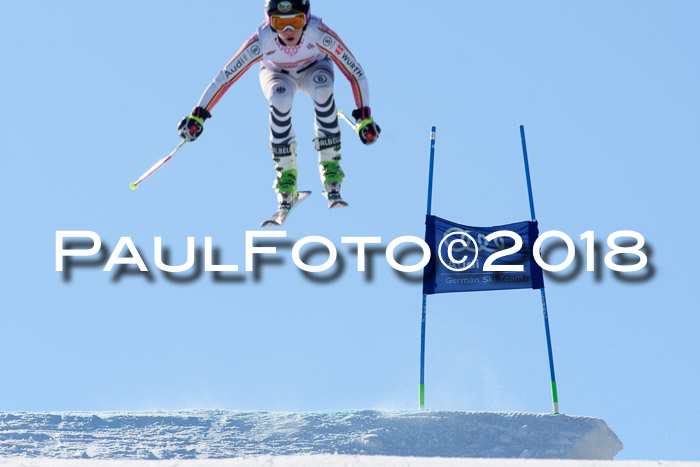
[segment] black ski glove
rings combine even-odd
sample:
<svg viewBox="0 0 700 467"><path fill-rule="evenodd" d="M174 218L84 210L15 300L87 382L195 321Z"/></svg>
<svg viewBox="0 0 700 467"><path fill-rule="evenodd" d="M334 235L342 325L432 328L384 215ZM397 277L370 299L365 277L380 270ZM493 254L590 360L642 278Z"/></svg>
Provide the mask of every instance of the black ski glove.
<svg viewBox="0 0 700 467"><path fill-rule="evenodd" d="M193 109L192 113L181 120L178 126L178 131L179 135L188 142L195 141L202 133L204 129L204 121L212 116L206 109L199 107Z"/></svg>
<svg viewBox="0 0 700 467"><path fill-rule="evenodd" d="M376 142L381 132L381 128L376 124L371 116L371 111L369 107L363 107L353 111L352 114L356 121L358 134L363 144L370 145Z"/></svg>

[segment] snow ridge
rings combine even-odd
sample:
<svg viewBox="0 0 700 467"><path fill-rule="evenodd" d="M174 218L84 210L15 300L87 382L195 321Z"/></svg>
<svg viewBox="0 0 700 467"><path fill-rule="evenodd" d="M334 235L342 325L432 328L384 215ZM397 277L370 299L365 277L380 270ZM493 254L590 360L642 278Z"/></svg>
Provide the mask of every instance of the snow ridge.
<svg viewBox="0 0 700 467"><path fill-rule="evenodd" d="M437 411L413 411L389 412L370 410L331 412L290 413L195 410L168 412L0 413L0 457L17 457L117 459L209 459L267 455L330 454L432 457L599 459L611 459L623 448L620 441L602 419L576 416L512 413Z"/></svg>

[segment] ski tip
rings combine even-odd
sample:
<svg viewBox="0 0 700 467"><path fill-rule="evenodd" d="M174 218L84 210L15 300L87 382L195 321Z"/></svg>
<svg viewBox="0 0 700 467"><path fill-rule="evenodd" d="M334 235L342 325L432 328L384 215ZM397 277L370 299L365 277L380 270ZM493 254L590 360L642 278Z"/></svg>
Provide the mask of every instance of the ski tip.
<svg viewBox="0 0 700 467"><path fill-rule="evenodd" d="M131 182L130 185L131 190L135 190L139 187L138 186L135 182Z"/></svg>

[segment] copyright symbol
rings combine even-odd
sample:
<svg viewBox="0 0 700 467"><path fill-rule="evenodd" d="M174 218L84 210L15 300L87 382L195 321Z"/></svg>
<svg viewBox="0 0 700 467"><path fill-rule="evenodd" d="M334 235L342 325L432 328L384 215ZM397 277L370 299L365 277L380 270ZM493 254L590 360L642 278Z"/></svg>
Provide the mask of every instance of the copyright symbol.
<svg viewBox="0 0 700 467"><path fill-rule="evenodd" d="M438 247L438 256L443 266L452 271L459 272L464 271L472 267L478 257L478 246L476 241L468 233L457 231L444 236ZM474 257L470 263L466 267L460 268L455 268L447 264L443 258L442 253L442 246L449 237L456 236L454 235L464 236L468 238L473 244ZM453 256L454 244L460 244L463 248L459 251L462 251L468 247L467 242L461 237L450 242L447 247L447 253L451 264L461 264L466 263L468 255L464 255L458 260Z"/></svg>

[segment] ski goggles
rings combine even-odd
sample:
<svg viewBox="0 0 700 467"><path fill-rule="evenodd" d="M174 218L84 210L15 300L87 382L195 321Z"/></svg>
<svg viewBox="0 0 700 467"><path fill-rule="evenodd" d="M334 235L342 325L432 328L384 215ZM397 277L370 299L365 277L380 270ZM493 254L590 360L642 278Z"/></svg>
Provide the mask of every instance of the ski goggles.
<svg viewBox="0 0 700 467"><path fill-rule="evenodd" d="M277 31L283 31L289 27L295 30L301 30L306 24L306 16L303 12L295 15L271 15L270 19L272 28Z"/></svg>

